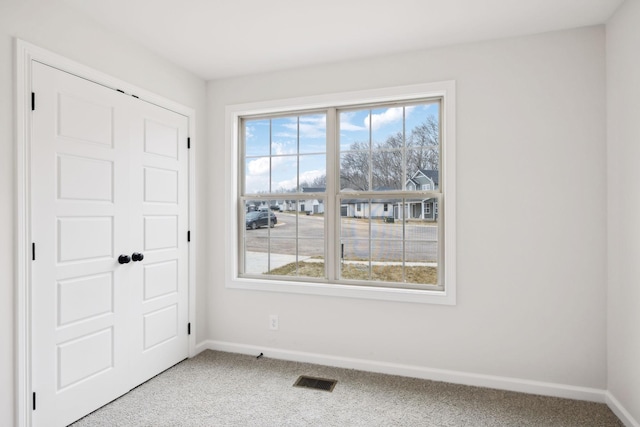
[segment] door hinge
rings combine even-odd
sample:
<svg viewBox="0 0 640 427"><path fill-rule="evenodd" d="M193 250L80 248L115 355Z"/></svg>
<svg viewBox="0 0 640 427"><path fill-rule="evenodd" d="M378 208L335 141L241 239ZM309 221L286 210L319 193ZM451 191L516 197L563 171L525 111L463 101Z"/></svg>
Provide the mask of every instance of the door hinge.
<svg viewBox="0 0 640 427"><path fill-rule="evenodd" d="M32 406L34 412L36 409L36 392L33 392L32 397Z"/></svg>
<svg viewBox="0 0 640 427"><path fill-rule="evenodd" d="M190 231L188 231L187 234L187 241L190 242Z"/></svg>
<svg viewBox="0 0 640 427"><path fill-rule="evenodd" d="M35 94L33 91L31 94L31 103L32 111L36 110L35 109Z"/></svg>
<svg viewBox="0 0 640 427"><path fill-rule="evenodd" d="M191 323L188 323L188 329L187 327L188 331L187 330L189 336L190 334L191 336Z"/></svg>
<svg viewBox="0 0 640 427"><path fill-rule="evenodd" d="M190 137L188 137L187 140L187 147L189 150L191 145L190 142Z"/></svg>
<svg viewBox="0 0 640 427"><path fill-rule="evenodd" d="M35 261L36 257L36 247L35 243L32 243L32 260Z"/></svg>

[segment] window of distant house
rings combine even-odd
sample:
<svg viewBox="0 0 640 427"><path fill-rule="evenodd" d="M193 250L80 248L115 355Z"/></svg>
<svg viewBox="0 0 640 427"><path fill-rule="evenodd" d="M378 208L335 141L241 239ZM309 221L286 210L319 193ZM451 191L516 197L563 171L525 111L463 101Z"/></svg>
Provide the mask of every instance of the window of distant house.
<svg viewBox="0 0 640 427"><path fill-rule="evenodd" d="M328 105L322 108L272 111L237 115L238 136L237 145L238 177L237 277L250 287L274 289L281 285L290 290L297 285L314 284L314 293L322 293L322 284L349 285L330 292L346 292L350 289L407 290L432 292L424 295L438 295L454 286L454 274L446 274L445 267L455 265L453 258L445 260L445 247L454 243L445 241L447 227L453 228L455 221L432 214L432 207L454 198L452 193L445 191L445 168L453 166L444 159L448 141L443 134L445 96L441 94L412 99L404 93L399 99L375 102Z"/></svg>

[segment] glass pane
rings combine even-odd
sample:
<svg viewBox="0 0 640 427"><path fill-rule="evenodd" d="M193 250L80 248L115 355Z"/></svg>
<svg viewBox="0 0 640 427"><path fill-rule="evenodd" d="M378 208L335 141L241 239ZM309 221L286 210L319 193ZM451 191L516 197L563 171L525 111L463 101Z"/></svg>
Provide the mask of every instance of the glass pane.
<svg viewBox="0 0 640 427"><path fill-rule="evenodd" d="M374 191L380 191L401 190L403 185L403 150L377 150L372 152L372 186Z"/></svg>
<svg viewBox="0 0 640 427"><path fill-rule="evenodd" d="M439 226L437 221L431 220L414 220L406 223L405 262L405 281L409 283L438 285L438 230Z"/></svg>
<svg viewBox="0 0 640 427"><path fill-rule="evenodd" d="M270 162L270 157L260 157L258 158L248 158L245 162L245 178L244 182L245 186L244 191L245 194L252 194L268 192L269 190Z"/></svg>
<svg viewBox="0 0 640 427"><path fill-rule="evenodd" d="M340 237L348 239L369 239L369 224L368 213L370 208L368 199L341 199L341 213L345 214L341 216L340 225Z"/></svg>
<svg viewBox="0 0 640 427"><path fill-rule="evenodd" d="M309 199L299 201L302 210L298 216L298 237L300 238L319 239L324 240L325 224L324 199Z"/></svg>
<svg viewBox="0 0 640 427"><path fill-rule="evenodd" d="M434 171L439 170L439 103L433 103L415 106L408 118L406 125L406 133L407 147L411 148L407 151L407 174L410 176L421 169Z"/></svg>
<svg viewBox="0 0 640 427"><path fill-rule="evenodd" d="M266 119L261 120L246 120L244 123L245 147L245 154L248 157L263 156L268 156L270 153L269 149L270 141L270 120Z"/></svg>
<svg viewBox="0 0 640 427"><path fill-rule="evenodd" d="M340 269L341 273L341 278L352 280L370 280L369 249L369 240L359 240L343 239L340 247L341 257L340 261L341 265Z"/></svg>
<svg viewBox="0 0 640 427"><path fill-rule="evenodd" d="M339 117L339 133L340 151L359 150L364 149L368 150L370 138L368 120L369 110L362 110L358 111L350 111L340 112Z"/></svg>
<svg viewBox="0 0 640 427"><path fill-rule="evenodd" d="M371 111L371 119L370 123L371 129L373 147L377 149L404 148L404 142L403 132L404 122L404 107L392 107L390 108L384 108L376 109Z"/></svg>
<svg viewBox="0 0 640 427"><path fill-rule="evenodd" d="M371 258L374 263L387 265L386 264L397 266L402 266L403 248L402 240L381 240L371 239ZM398 229L400 237L401 235L401 226L399 225L392 228Z"/></svg>
<svg viewBox="0 0 640 427"><path fill-rule="evenodd" d="M435 102L411 107L407 107L407 113L405 127L407 147L427 147L439 145L439 103Z"/></svg>
<svg viewBox="0 0 640 427"><path fill-rule="evenodd" d="M273 237L270 240L270 261L268 274L286 275L290 275L296 271L297 253L297 245L296 239L277 238Z"/></svg>
<svg viewBox="0 0 640 427"><path fill-rule="evenodd" d="M299 178L300 186L303 192L324 192L326 188L326 155L322 154L323 155L303 155L299 156Z"/></svg>
<svg viewBox="0 0 640 427"><path fill-rule="evenodd" d="M315 114L313 115L305 115L299 117L299 153L326 153L326 114Z"/></svg>
<svg viewBox="0 0 640 427"><path fill-rule="evenodd" d="M297 117L286 117L271 120L272 133L271 138L271 155L297 154L298 148L298 121Z"/></svg>
<svg viewBox="0 0 640 427"><path fill-rule="evenodd" d="M298 188L297 171L297 155L288 155L286 156L278 156L272 158L271 190L272 192L279 193L284 193L294 191Z"/></svg>
<svg viewBox="0 0 640 427"><path fill-rule="evenodd" d="M439 169L439 154L438 147L432 147L427 149L411 149L407 150L406 158L407 164L407 180L413 179L415 177L422 171L430 171L431 175L427 174L436 184L438 181L438 176L437 172ZM407 182L407 189L412 191L411 182Z"/></svg>
<svg viewBox="0 0 640 427"><path fill-rule="evenodd" d="M252 232L248 231L245 235L245 251L244 255L245 265L245 274L263 274L268 271L268 265L269 261L268 257L269 253L268 251L269 239L265 236L259 236Z"/></svg>
<svg viewBox="0 0 640 427"><path fill-rule="evenodd" d="M369 191L369 152L356 151L354 152L346 152L341 155L340 172L340 190Z"/></svg>
<svg viewBox="0 0 640 427"><path fill-rule="evenodd" d="M402 262L402 254L403 227L402 222L396 221L397 217L396 213L399 212L399 208L402 204L400 199L373 199L371 202L371 210L372 214L371 225L371 245L372 261L379 262ZM387 211L384 210L386 205Z"/></svg>

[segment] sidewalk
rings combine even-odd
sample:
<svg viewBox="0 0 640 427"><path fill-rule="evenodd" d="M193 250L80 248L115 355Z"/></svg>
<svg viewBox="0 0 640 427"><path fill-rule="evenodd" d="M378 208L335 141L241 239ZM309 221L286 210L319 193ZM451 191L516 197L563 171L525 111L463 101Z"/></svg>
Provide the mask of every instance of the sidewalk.
<svg viewBox="0 0 640 427"><path fill-rule="evenodd" d="M269 266L271 270L292 263L296 262L296 256L294 255L276 254L272 253L269 260L268 254L261 252L246 252L246 273L251 274L263 274L269 270ZM306 261L311 257L303 256L299 256L298 261Z"/></svg>

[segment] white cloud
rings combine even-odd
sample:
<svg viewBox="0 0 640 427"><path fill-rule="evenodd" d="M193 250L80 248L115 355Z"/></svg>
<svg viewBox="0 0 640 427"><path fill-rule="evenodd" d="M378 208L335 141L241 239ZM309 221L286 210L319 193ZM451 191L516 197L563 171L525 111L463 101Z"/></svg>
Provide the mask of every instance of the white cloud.
<svg viewBox="0 0 640 427"><path fill-rule="evenodd" d="M258 176L268 174L270 166L270 161L269 157L262 157L249 161L247 165L247 176Z"/></svg>
<svg viewBox="0 0 640 427"><path fill-rule="evenodd" d="M340 114L340 131L362 131L367 129L367 127L357 125L351 122L355 115L355 112L344 112Z"/></svg>
<svg viewBox="0 0 640 427"><path fill-rule="evenodd" d="M255 130L253 126L246 126L245 129L245 138L248 140L254 138L254 130Z"/></svg>
<svg viewBox="0 0 640 427"><path fill-rule="evenodd" d="M287 149L288 144L287 143L279 142L274 141L273 143L272 141L272 155L277 155L296 154L296 148L294 147ZM277 161L277 158L273 160Z"/></svg>
<svg viewBox="0 0 640 427"><path fill-rule="evenodd" d="M371 126L372 130L376 130L385 125L398 121L402 121L403 117L403 107L396 107L394 108L390 108L382 113L369 115L364 119L364 124L367 129L369 128L369 121L371 116ZM411 106L409 107L405 107L405 113L407 117L408 117L415 107Z"/></svg>

